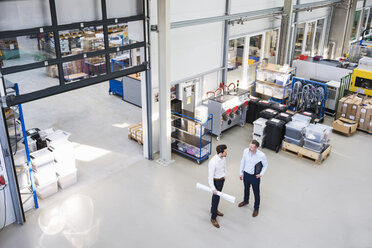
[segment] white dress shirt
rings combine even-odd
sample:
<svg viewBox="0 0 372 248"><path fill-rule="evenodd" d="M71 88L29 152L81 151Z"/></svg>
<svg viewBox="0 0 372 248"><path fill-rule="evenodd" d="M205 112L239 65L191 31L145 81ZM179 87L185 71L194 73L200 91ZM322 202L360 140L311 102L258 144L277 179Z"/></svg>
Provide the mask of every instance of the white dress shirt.
<svg viewBox="0 0 372 248"><path fill-rule="evenodd" d="M252 154L249 150L249 148L246 148L243 153L243 156L241 161L240 170L240 175L243 175L244 171L248 173L249 174L254 174L255 170L255 165L259 162L261 161L263 166L262 170L260 173L261 176L263 176L266 170L268 165L267 160L265 155L262 151L258 150L257 150L255 154Z"/></svg>
<svg viewBox="0 0 372 248"><path fill-rule="evenodd" d="M208 172L209 170L208 177L208 182L212 190L216 190L215 186L214 185L214 178L219 179L225 176L226 174L226 158L224 157L220 158L217 154L209 161L208 168Z"/></svg>

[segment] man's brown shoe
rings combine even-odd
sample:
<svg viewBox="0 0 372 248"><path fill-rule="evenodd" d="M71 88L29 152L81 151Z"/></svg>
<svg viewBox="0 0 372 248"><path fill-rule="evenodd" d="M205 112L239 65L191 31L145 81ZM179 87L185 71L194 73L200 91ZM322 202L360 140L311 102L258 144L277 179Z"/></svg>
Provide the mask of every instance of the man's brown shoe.
<svg viewBox="0 0 372 248"><path fill-rule="evenodd" d="M248 201L247 203L243 201L237 205L239 206L237 207L244 207L242 206L248 205Z"/></svg>
<svg viewBox="0 0 372 248"><path fill-rule="evenodd" d="M220 226L218 222L216 221L218 220L211 219L211 221L212 225L216 227L216 228L220 228Z"/></svg>
<svg viewBox="0 0 372 248"><path fill-rule="evenodd" d="M223 216L225 215L221 212L217 210L217 215L222 217Z"/></svg>
<svg viewBox="0 0 372 248"><path fill-rule="evenodd" d="M252 216L255 217L259 214L259 210L254 210Z"/></svg>

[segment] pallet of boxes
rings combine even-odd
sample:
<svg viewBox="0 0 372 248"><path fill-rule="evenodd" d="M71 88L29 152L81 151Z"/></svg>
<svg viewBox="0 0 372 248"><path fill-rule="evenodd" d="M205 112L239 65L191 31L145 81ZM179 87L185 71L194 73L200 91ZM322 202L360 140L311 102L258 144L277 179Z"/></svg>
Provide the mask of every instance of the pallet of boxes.
<svg viewBox="0 0 372 248"><path fill-rule="evenodd" d="M44 147L43 148L39 146L40 149L30 154L36 187L36 192L39 198L44 199L58 192L58 188L64 189L76 183L77 181L77 170L74 155L74 151L72 142L68 140L70 134L61 130L54 131L53 129L46 129L48 130L38 131L36 135L34 133L32 137L37 137L38 141L42 141Z"/></svg>
<svg viewBox="0 0 372 248"><path fill-rule="evenodd" d="M331 151L331 147L329 137L332 128L328 126L320 124L311 124L311 118L304 115L299 114L295 114L292 118L292 120L286 124L285 134L285 138L282 145L282 150L301 158L313 161L314 162L319 165L330 155Z"/></svg>
<svg viewBox="0 0 372 248"><path fill-rule="evenodd" d="M341 98L339 101L336 119L332 124L334 131L350 136L354 134L357 129L372 134L372 97L365 96L361 96L354 94Z"/></svg>
<svg viewBox="0 0 372 248"><path fill-rule="evenodd" d="M136 141L140 144L142 145L143 143L143 132L142 123L137 124L133 125L128 128L128 138Z"/></svg>

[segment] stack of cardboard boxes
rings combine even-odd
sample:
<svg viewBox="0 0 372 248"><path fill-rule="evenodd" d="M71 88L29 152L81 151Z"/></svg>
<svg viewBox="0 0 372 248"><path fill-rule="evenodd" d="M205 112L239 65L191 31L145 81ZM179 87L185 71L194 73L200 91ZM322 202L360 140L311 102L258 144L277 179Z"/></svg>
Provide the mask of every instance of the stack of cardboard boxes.
<svg viewBox="0 0 372 248"><path fill-rule="evenodd" d="M359 96L356 94L344 97L340 99L337 112L336 119L344 118L355 122L355 124L359 130L362 130L367 132L372 133L372 98L367 96ZM348 125L351 125L350 121L348 121Z"/></svg>

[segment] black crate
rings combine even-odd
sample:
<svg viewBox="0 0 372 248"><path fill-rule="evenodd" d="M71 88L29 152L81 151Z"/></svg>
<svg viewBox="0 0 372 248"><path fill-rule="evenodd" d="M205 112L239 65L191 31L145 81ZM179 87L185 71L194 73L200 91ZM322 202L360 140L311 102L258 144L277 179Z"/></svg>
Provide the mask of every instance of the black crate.
<svg viewBox="0 0 372 248"><path fill-rule="evenodd" d="M246 122L251 124L257 119L256 116L257 116L258 102L261 100L258 98L254 97L250 97L249 100L247 112L246 117Z"/></svg>
<svg viewBox="0 0 372 248"><path fill-rule="evenodd" d="M281 120L282 120L286 123L290 122L291 120L292 122L292 115L288 113L280 113L274 118Z"/></svg>
<svg viewBox="0 0 372 248"><path fill-rule="evenodd" d="M266 126L265 131L266 129L266 134L263 141L262 147L267 148L268 148L277 152L279 151L281 145L284 138L285 130L285 122L281 120L274 118L273 118L266 122Z"/></svg>
<svg viewBox="0 0 372 248"><path fill-rule="evenodd" d="M182 112L182 101L178 99L173 99L171 102L171 110L175 112L180 113Z"/></svg>
<svg viewBox="0 0 372 248"><path fill-rule="evenodd" d="M265 100L260 100L257 105L257 109L256 118L257 119L259 118L260 112L268 108L270 108L270 107L272 103L272 102Z"/></svg>
<svg viewBox="0 0 372 248"><path fill-rule="evenodd" d="M288 106L284 105L285 104L275 103L273 102L270 107L270 108L275 110L279 112L286 112L288 110Z"/></svg>
<svg viewBox="0 0 372 248"><path fill-rule="evenodd" d="M263 110L260 112L260 117L267 119L275 118L278 114L278 111L274 110L270 108Z"/></svg>

